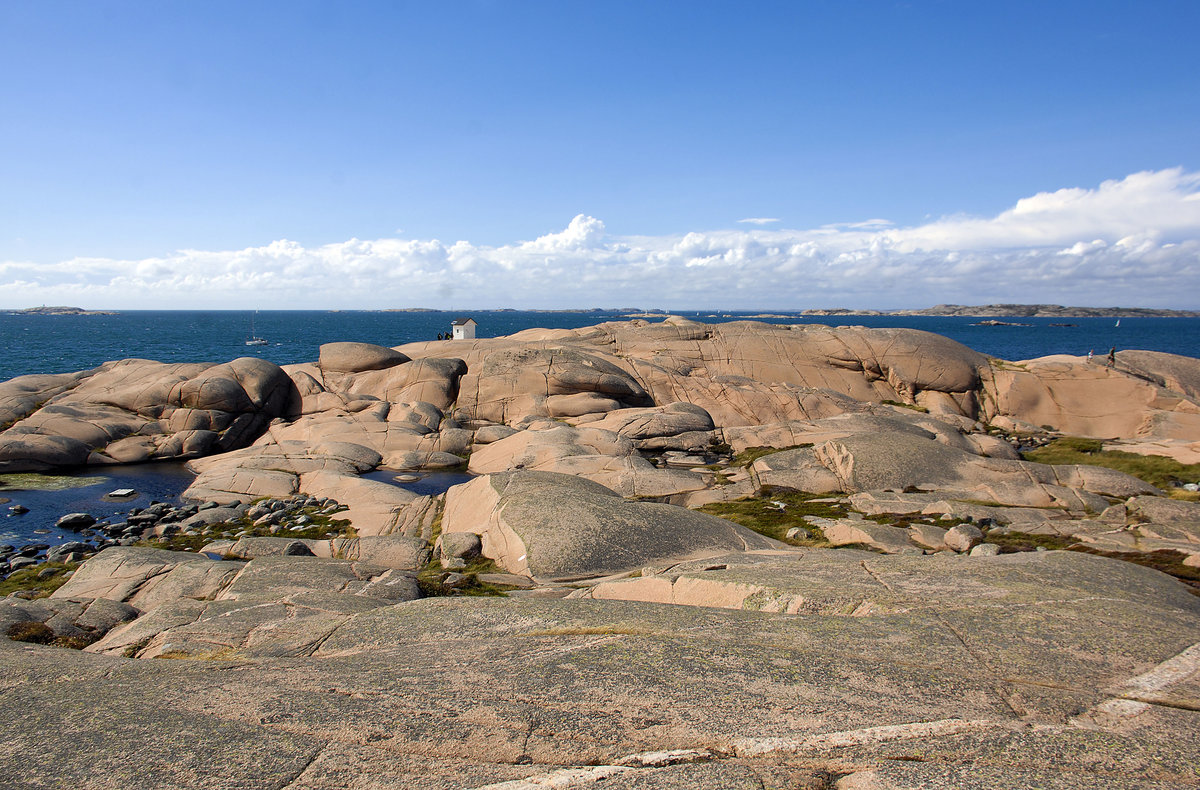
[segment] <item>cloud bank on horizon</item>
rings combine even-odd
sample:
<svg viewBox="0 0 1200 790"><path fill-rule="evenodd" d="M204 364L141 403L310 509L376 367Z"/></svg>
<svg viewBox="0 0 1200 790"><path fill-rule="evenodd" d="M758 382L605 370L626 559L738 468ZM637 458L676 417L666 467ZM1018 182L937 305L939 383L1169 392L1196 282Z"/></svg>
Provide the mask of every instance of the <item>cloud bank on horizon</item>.
<svg viewBox="0 0 1200 790"><path fill-rule="evenodd" d="M346 241L308 248L285 239L237 251L182 250L160 257L137 260L78 258L50 264L0 261L1 308L66 303L97 309L370 309L414 306L452 309L618 307L765 309L922 307L946 302L978 304L1002 302L1200 308L1200 174L1176 168L1133 174L1089 188L1067 188L1026 197L995 217L948 216L914 227L894 227L884 219L854 221L805 230L765 229L775 218L738 220L756 227L659 236L610 236L602 220L579 213L562 231L503 246L393 238Z"/></svg>

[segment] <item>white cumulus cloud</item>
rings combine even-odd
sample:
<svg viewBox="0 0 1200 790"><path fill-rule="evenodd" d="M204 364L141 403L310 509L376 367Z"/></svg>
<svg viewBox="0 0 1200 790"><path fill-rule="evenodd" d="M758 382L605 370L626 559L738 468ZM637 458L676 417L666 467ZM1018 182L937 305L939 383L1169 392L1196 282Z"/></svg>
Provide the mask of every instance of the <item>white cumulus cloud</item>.
<svg viewBox="0 0 1200 790"><path fill-rule="evenodd" d="M227 251L185 250L140 261L91 257L49 263L0 261L0 308L62 303L97 308L373 308L419 306L448 308L646 306L680 309L694 308L917 307L940 303L1032 302L1200 308L1200 174L1174 169L1134 174L1090 188L1073 187L1026 197L994 217L952 216L905 228L877 218L801 230L754 228L653 236L610 236L602 220L579 213L564 228L529 241L497 246L390 238L346 241L309 248L283 238L258 247Z"/></svg>
<svg viewBox="0 0 1200 790"><path fill-rule="evenodd" d="M526 242L520 245L521 250L535 252L560 252L593 249L597 247L605 234L605 227L603 222L597 219L580 213L573 218L566 229L561 232L544 235L531 242Z"/></svg>

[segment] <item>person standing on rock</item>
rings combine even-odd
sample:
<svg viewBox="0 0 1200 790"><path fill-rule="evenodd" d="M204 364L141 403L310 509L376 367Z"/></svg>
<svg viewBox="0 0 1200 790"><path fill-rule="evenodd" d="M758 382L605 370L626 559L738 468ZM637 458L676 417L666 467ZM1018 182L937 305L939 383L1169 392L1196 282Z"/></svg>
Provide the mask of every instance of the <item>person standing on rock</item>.
<svg viewBox="0 0 1200 790"><path fill-rule="evenodd" d="M1111 347L1109 353L1108 353L1106 366L1111 368L1115 366L1115 347Z"/></svg>
<svg viewBox="0 0 1200 790"><path fill-rule="evenodd" d="M1094 354L1094 349L1090 349L1087 355L1087 363L1090 364L1092 363Z"/></svg>

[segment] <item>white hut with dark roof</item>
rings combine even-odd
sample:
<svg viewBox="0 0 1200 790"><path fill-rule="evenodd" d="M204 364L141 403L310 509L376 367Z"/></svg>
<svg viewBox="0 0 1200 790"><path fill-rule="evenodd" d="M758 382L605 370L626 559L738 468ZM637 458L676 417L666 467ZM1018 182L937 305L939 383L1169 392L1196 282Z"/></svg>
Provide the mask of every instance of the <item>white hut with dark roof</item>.
<svg viewBox="0 0 1200 790"><path fill-rule="evenodd" d="M475 335L477 322L471 318L459 318L452 321L452 339L456 340L475 339Z"/></svg>

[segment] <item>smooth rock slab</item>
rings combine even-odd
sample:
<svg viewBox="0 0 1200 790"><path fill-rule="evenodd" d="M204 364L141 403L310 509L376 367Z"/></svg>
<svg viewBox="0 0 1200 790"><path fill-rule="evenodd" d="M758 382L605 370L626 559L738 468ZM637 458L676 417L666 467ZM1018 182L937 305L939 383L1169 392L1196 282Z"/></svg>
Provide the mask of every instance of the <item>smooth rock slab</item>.
<svg viewBox="0 0 1200 790"><path fill-rule="evenodd" d="M676 506L625 500L597 483L567 475L543 472L514 472L485 476L449 490L442 522L443 533L469 532L482 536L483 552L511 573L547 579L563 579L605 575L635 570L648 563L674 559L680 560L735 550L774 548L783 545L731 522Z"/></svg>
<svg viewBox="0 0 1200 790"><path fill-rule="evenodd" d="M342 788L349 786L474 788L608 766L637 765L636 753L711 748L715 759L670 771L611 774L615 786L664 790L693 779L700 787L737 787L746 769L771 787L824 771L865 782L874 774L900 787L968 787L1157 788L1193 786L1200 757L1194 703L1168 681L1155 691L1172 706L1151 704L1132 718L1073 724L1080 712L1098 710L1132 678L1159 677L1200 638L1200 604L1169 577L1115 561L1060 552L991 558L891 557L849 551L803 553L794 576L813 595L841 595L841 605L803 610L802 616L616 601L475 599L439 599L369 609L331 628L311 656L244 656L232 662L119 660L0 641L0 730L12 734L0 743L0 779L12 786L52 786L44 766L81 787L125 786ZM686 573L744 576L728 557L727 569ZM756 578L781 578L769 559ZM825 573L830 555L845 555L835 572ZM862 611L863 600L887 607Z"/></svg>

